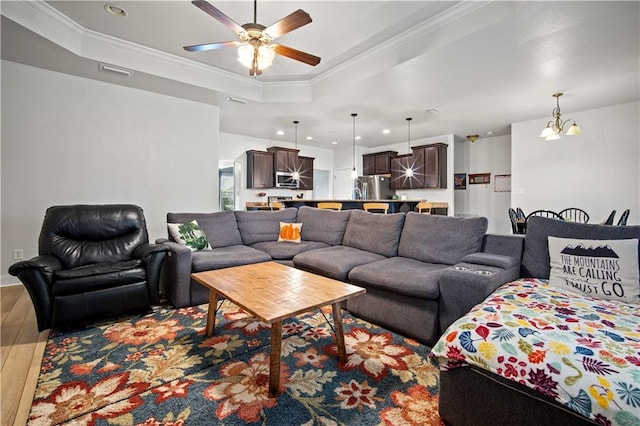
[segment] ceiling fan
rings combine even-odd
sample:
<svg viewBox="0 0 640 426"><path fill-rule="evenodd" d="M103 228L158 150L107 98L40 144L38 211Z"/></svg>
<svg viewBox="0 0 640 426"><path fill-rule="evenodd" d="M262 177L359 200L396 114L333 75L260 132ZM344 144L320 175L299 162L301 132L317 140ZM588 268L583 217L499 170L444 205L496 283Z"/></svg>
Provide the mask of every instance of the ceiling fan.
<svg viewBox="0 0 640 426"><path fill-rule="evenodd" d="M183 47L188 51L199 51L217 49L225 47L238 47L239 61L249 69L249 74L254 77L261 74L263 69L268 68L272 63L275 53L313 66L320 62L321 58L281 44L273 43L276 38L312 22L310 15L301 9L299 9L268 27L257 23L257 0L254 0L254 22L240 25L221 11L204 0L193 0L193 4L231 29L240 37L239 41L218 42L194 45Z"/></svg>

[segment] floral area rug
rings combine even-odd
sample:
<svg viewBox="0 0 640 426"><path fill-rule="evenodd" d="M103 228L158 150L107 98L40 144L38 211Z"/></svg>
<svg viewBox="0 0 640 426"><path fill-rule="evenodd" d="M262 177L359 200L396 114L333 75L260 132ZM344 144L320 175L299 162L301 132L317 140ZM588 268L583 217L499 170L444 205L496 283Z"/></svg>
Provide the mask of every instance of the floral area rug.
<svg viewBox="0 0 640 426"><path fill-rule="evenodd" d="M347 363L337 362L337 349L332 330L322 313L332 322L330 307L297 316L283 323L280 394L277 398L268 398L269 352L270 326L252 318L230 302L225 302L218 312L214 337L204 337L207 305L178 309L162 307L149 314L124 318L73 331L52 331L47 344L29 420L29 425L133 425L156 426L224 424L301 425L441 425L438 415L438 371L427 361L428 347L351 316L345 312L344 321Z"/></svg>

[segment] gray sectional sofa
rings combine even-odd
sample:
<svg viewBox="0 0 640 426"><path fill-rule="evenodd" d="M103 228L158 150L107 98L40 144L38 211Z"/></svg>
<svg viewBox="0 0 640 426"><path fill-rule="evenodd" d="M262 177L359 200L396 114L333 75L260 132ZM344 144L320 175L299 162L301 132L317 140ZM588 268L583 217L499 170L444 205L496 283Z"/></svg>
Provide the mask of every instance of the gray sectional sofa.
<svg viewBox="0 0 640 426"><path fill-rule="evenodd" d="M486 234L487 220L481 217L461 218L413 213L378 214L357 210L335 211L303 206L276 211L246 211L203 213L168 213L168 223L185 223L195 219L205 232L212 250L193 251L169 239L156 240L170 249L161 274L161 286L168 300L176 307L189 306L208 302L208 294L202 286L191 280L191 273L271 260L367 288L367 293L347 301L345 308L355 315L430 345L434 343L443 330L481 301L500 285L519 277L524 238L520 236ZM278 242L280 222L302 223L300 243Z"/></svg>

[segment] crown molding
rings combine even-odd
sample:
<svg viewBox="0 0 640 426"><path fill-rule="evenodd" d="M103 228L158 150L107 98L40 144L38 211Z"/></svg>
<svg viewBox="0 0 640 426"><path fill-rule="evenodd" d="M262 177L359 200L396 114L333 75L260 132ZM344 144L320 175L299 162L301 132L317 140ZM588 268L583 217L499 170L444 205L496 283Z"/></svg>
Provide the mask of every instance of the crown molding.
<svg viewBox="0 0 640 426"><path fill-rule="evenodd" d="M84 28L42 0L19 0L2 3L1 13L22 26L79 56L100 62L104 62L141 72L177 81L258 102L309 102L325 93L329 93L348 83L355 72L362 79L388 69L414 57L409 51L418 40L432 40L435 32L483 8L488 12L500 7L500 2L460 2L429 20L410 28L397 35L309 80L287 82L279 81L265 82L223 70L172 54L164 52ZM488 21L493 22L503 14L499 13ZM477 21L482 25L489 25L484 21ZM484 13L485 17L491 18L490 13Z"/></svg>

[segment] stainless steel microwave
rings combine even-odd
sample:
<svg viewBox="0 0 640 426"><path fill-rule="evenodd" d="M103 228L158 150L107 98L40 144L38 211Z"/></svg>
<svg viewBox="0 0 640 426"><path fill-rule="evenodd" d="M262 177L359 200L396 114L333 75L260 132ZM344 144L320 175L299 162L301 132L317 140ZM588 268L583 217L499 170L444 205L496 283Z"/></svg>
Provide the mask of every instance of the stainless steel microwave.
<svg viewBox="0 0 640 426"><path fill-rule="evenodd" d="M278 188L299 189L299 180L294 178L294 173L288 172L275 172L275 187Z"/></svg>

